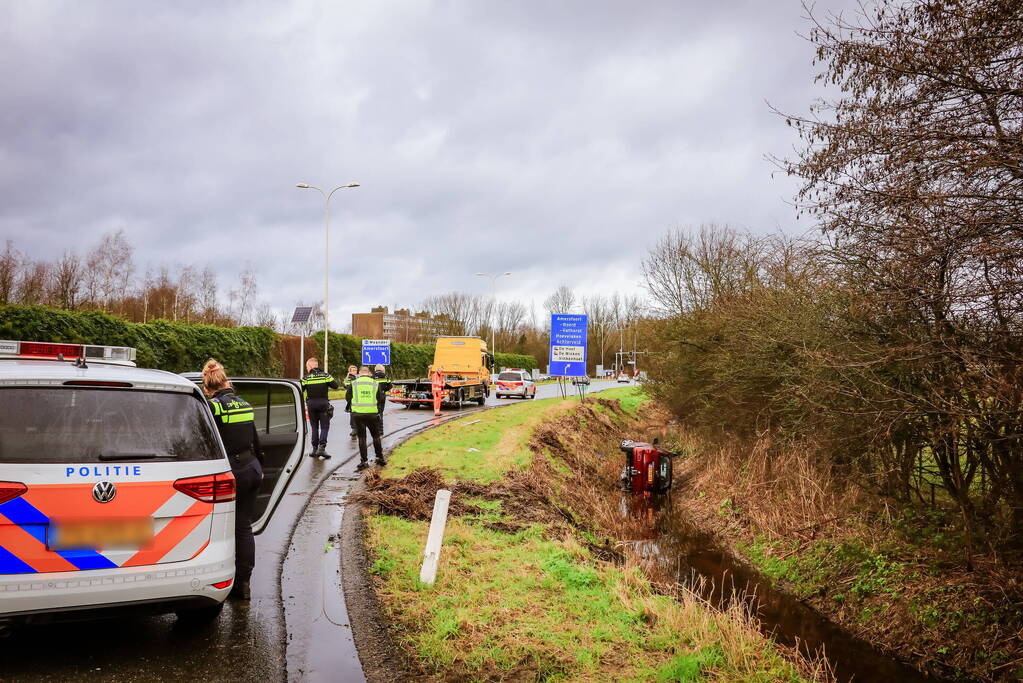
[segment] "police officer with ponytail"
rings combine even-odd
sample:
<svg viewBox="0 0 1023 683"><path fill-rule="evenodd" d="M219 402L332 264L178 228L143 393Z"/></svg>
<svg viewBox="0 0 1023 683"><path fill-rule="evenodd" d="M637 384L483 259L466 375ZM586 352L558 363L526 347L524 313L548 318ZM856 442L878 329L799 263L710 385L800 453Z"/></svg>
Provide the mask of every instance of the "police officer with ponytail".
<svg viewBox="0 0 1023 683"><path fill-rule="evenodd" d="M346 389L346 411L351 413L358 440L360 455L360 462L357 468L362 470L368 466L368 451L366 439L366 429L370 431L373 441L376 463L381 467L386 465L382 447L382 433L379 405L383 390L380 382L373 378L368 367L364 366L360 369L358 377Z"/></svg>
<svg viewBox="0 0 1023 683"><path fill-rule="evenodd" d="M214 359L209 359L202 370L203 389L207 396L236 481L235 518L235 580L229 597L246 601L250 599L250 579L255 563L255 545L252 527L256 498L263 475L261 464L262 453L251 405L235 393L222 365Z"/></svg>

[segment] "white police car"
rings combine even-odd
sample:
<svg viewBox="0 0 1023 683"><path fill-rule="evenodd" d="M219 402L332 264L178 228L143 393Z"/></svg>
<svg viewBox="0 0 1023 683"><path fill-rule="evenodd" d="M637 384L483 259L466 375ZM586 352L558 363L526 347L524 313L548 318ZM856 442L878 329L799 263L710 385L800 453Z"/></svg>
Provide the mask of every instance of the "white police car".
<svg viewBox="0 0 1023 683"><path fill-rule="evenodd" d="M134 367L134 348L0 340L0 548L0 625L119 615L125 611L176 612L181 616L215 617L230 590L234 575L234 508L235 482L207 402L195 383L172 373ZM300 385L288 380L249 379L233 381L239 393L253 405L265 457L263 486L257 499L255 533L262 532L302 458L305 429Z"/></svg>
<svg viewBox="0 0 1023 683"><path fill-rule="evenodd" d="M536 385L527 372L523 370L515 369L509 369L500 373L495 384L495 393L497 398L516 396L522 398L535 398L536 392Z"/></svg>

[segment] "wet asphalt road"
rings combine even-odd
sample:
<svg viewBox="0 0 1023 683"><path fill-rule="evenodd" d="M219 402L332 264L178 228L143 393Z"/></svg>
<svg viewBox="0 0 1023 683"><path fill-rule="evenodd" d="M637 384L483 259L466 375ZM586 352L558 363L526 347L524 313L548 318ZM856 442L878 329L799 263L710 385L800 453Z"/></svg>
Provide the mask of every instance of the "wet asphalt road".
<svg viewBox="0 0 1023 683"><path fill-rule="evenodd" d="M305 457L266 530L257 539L257 565L252 578L252 601L248 605L229 601L219 618L207 626L185 625L173 615L27 627L0 641L0 681L199 681L363 681L340 586L339 555L332 537L340 527L344 498L356 479L357 447L348 437L347 419L342 402L333 419L328 461ZM409 410L389 403L385 413L385 448L412 433L438 423L427 410ZM556 384L538 387L538 399L559 394ZM472 408L445 410L441 420L451 419ZM614 382L594 382L590 392L617 386ZM514 404L520 399L494 399L492 395L487 405Z"/></svg>

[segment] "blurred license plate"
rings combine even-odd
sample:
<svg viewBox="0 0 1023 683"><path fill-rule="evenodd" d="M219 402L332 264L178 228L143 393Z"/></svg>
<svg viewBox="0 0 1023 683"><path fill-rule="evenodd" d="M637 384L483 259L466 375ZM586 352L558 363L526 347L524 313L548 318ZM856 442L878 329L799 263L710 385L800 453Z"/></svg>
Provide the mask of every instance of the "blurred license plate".
<svg viewBox="0 0 1023 683"><path fill-rule="evenodd" d="M153 537L153 523L151 518L84 522L67 522L50 525L48 544L50 548L55 550L130 547L137 547L149 543Z"/></svg>

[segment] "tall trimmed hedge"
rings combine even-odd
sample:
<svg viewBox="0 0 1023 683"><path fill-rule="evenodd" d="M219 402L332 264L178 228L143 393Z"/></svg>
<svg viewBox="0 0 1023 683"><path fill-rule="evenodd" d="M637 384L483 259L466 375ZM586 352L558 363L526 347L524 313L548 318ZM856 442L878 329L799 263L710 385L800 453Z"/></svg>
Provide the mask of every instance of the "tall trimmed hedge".
<svg viewBox="0 0 1023 683"><path fill-rule="evenodd" d="M391 363L388 373L395 378L409 378L425 376L434 356L434 344L409 344L396 342L391 345ZM335 375L340 374L339 365L361 364L361 350L362 338L350 335L330 332L329 361ZM538 366L532 355L497 353L495 357L497 367L513 367L532 370ZM322 347L323 331L314 334L312 338Z"/></svg>
<svg viewBox="0 0 1023 683"><path fill-rule="evenodd" d="M226 328L206 325L175 323L159 320L148 323L132 323L101 312L71 312L40 307L9 305L0 307L0 339L127 346L137 348L137 365L175 372L198 371L209 357L217 358L232 376L283 377L284 367L276 333L268 328L258 327ZM389 369L392 378L424 377L433 358L434 345L394 343L392 347L392 364ZM360 364L362 339L347 334L330 333L329 362L337 375L339 365ZM496 358L497 367L518 367L531 370L536 367L536 360L529 355L497 353ZM322 331L312 336L322 349Z"/></svg>
<svg viewBox="0 0 1023 683"><path fill-rule="evenodd" d="M238 376L281 376L284 368L273 352L277 333L267 328L259 327L224 328L206 325L192 325L159 320L148 323L133 323L99 312L73 312L26 306L0 306L0 338L14 340L99 344L136 347L139 367L156 368L176 373L200 370L207 359L214 357L222 363L230 374Z"/></svg>

